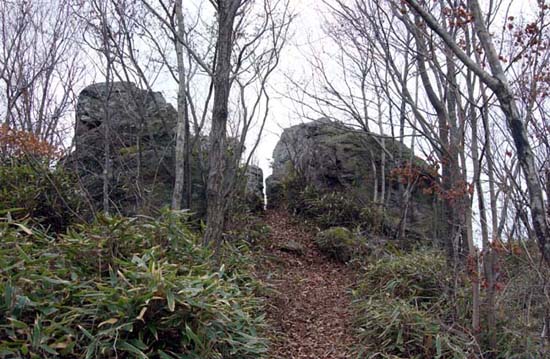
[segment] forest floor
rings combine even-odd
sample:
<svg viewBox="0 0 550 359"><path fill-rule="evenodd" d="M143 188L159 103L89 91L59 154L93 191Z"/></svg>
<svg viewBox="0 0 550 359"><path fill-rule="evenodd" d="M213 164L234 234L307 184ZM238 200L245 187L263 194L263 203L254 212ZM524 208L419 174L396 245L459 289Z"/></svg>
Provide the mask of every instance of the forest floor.
<svg viewBox="0 0 550 359"><path fill-rule="evenodd" d="M297 223L284 211L267 211L265 221L272 228L265 255L266 260L259 267L259 274L269 288L266 298L267 302L267 318L270 329L270 336L272 341L270 358L283 359L299 358L332 359L351 358L351 350L353 342L350 290L354 282L354 273L345 265L334 261L322 255L315 246L311 229Z"/></svg>

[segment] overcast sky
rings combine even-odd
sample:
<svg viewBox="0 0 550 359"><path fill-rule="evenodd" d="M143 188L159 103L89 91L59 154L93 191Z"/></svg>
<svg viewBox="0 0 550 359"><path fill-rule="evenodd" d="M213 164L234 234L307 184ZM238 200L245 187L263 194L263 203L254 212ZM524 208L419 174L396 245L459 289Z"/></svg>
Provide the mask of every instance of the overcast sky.
<svg viewBox="0 0 550 359"><path fill-rule="evenodd" d="M296 113L295 104L289 99L293 94L288 92L286 76L294 78L301 77L308 71L307 56L322 38L320 9L322 4L318 1L312 0L290 0L291 6L296 16L291 28L292 37L284 49L279 66L269 81L270 103L269 115L258 147L254 157L254 162L262 168L264 173L264 179L271 173L271 164L273 150L284 128L303 122L303 117ZM167 71L157 78L152 85L153 90L161 92L167 100L175 107L177 98L177 85ZM86 78L83 82L84 87L92 83L104 81L102 73L88 73ZM90 54L89 61L96 67L101 68L96 54ZM259 124L256 125L249 137L249 141L254 141L258 132ZM247 147L253 147L250 142Z"/></svg>
<svg viewBox="0 0 550 359"><path fill-rule="evenodd" d="M323 34L322 27L324 23L324 14L326 10L322 2L317 0L291 0L291 4L298 15L293 24L293 36L286 48L276 76L271 83L272 89L271 93L272 99L269 118L255 156L264 172L264 178L271 173L271 164L273 150L284 128L307 121L299 112L304 109L296 109L297 104L289 99L296 98L300 94L293 94L284 76L289 76L296 80L308 76L311 72L307 60L312 51L319 53L321 49L327 46L326 35ZM536 9L536 0L515 0L510 9L510 14L518 15L522 13L528 13ZM316 115L309 113L313 118ZM501 12L507 10L503 8Z"/></svg>
<svg viewBox="0 0 550 359"><path fill-rule="evenodd" d="M300 76L306 69L306 63L305 59L311 48L310 44L317 42L322 38L321 29L321 20L318 11L321 2L312 0L293 0L292 5L298 15L293 24L293 36L285 50L280 67L272 84L272 94L273 98L269 118L255 156L264 172L266 178L271 172L270 164L271 164L273 150L284 128L303 122L304 120L296 111L295 106L290 99L286 98L283 94L292 98L293 93L287 93L287 84L284 76Z"/></svg>
<svg viewBox="0 0 550 359"><path fill-rule="evenodd" d="M259 145L255 155L255 162L263 169L265 178L271 173L271 164L273 150L284 128L307 121L299 112L304 109L296 108L297 104L290 99L298 97L298 93L293 93L285 78L287 76L297 80L308 77L312 72L307 60L312 52L320 52L328 43L322 30L324 20L323 13L323 3L317 0L291 0L291 5L296 15L291 31L292 37L284 50L278 69L270 81L270 113ZM175 82L171 79L156 81L153 85L153 90L162 92L170 103L176 106L176 96L177 90ZM510 13L517 14L536 8L533 5L534 0L516 0ZM256 131L252 130L251 139L257 134L257 127ZM96 82L91 78L87 83ZM311 117L316 116L310 113Z"/></svg>

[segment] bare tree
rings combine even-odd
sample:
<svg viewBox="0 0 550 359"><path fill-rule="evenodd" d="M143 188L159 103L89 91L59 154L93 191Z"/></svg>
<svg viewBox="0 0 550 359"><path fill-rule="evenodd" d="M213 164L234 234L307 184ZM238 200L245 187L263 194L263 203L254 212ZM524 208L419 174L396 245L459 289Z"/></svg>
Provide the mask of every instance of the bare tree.
<svg viewBox="0 0 550 359"><path fill-rule="evenodd" d="M0 107L0 111L4 124L11 128L31 132L40 139L57 146L62 145L64 138L63 119L73 103L74 88L81 79L83 70L76 41L81 27L75 20L74 9L67 0L56 0L47 4L40 2L18 2L4 1L0 3L0 89L4 94Z"/></svg>
<svg viewBox="0 0 550 359"><path fill-rule="evenodd" d="M175 43L177 58L178 80L178 99L177 104L178 113L176 147L176 168L175 181L172 200L172 208L176 210L180 210L183 196L185 177L186 172L190 171L190 167L183 164L189 164L189 152L185 150L188 149L189 135L189 119L187 115L187 105L186 82L184 51L184 47L182 43L185 35L185 28L182 5L182 0L176 0L175 8L177 27L177 35ZM189 188L186 192L190 194ZM188 178L187 183L191 183ZM191 204L187 203L188 207Z"/></svg>
<svg viewBox="0 0 550 359"><path fill-rule="evenodd" d="M313 59L313 66L319 79L317 86L299 86L294 82L308 98L308 109L328 115L333 112L349 119L367 132L371 132L377 127L382 136L386 130L394 135L393 113L399 114L399 137L403 144L406 136L416 135L428 153L436 152L441 169L441 185L437 190L444 207L442 218L449 222L436 236L451 258L458 257L465 252L466 211L468 206L468 196L465 176L466 170L459 157L464 150L464 121L457 116L458 98L458 74L463 70L455 65L453 55L439 50L436 39L426 37L417 28L414 19L398 11L389 3L356 0L352 2L339 1L327 3L335 23L326 30L338 50L334 61L317 58ZM382 155L380 168L372 166L374 175L383 184L376 186L372 197L382 204L393 196L390 190L386 194L385 177L385 162L393 156L385 150L384 141L378 141ZM399 196L408 204L413 187L401 188ZM405 205L399 232L404 233L409 205ZM394 162L405 165L409 159L393 158ZM334 66L340 69L337 77L331 76ZM459 197L456 187L463 189Z"/></svg>
<svg viewBox="0 0 550 359"><path fill-rule="evenodd" d="M285 43L291 17L287 2L266 0L258 4L248 1L226 1L210 2L213 10L205 10L199 5L198 13L192 14L190 10L182 9L183 13L179 18L178 3L160 1L158 5L142 0L148 11L158 21L165 33L180 49L176 49L177 67L170 66L169 54L153 36L148 36L165 64L185 95L178 98L186 100L187 105L183 106L185 122L193 125L194 139L176 143L179 153L184 145L186 155L200 140L200 132L211 116L207 176L207 230L205 234L205 242L219 241L238 178L244 172L239 169L252 126L258 123L260 135L269 112L269 95L267 89L268 79L278 65L280 52ZM204 23L204 12L212 11L217 20L215 35ZM245 166L249 163L253 150L258 146L258 135L245 162ZM177 176L173 204L182 181ZM208 81L197 80L196 74L205 75ZM179 127L178 133L189 135L190 131ZM180 52L187 56L186 65L181 61ZM190 195L190 181L186 179L187 187L186 194ZM187 23L180 27L178 18ZM189 177L189 170L184 170L185 176ZM179 73L187 76L181 80ZM199 158L203 153L199 149ZM193 87L200 89L193 91Z"/></svg>
<svg viewBox="0 0 550 359"><path fill-rule="evenodd" d="M363 128L371 129L363 123L378 123L379 131L383 132L384 126L380 118L381 106L377 101L369 101L375 92L378 101L385 96L389 118L385 124L387 131L394 133L392 118L393 110L400 115L399 131L402 142L405 136L405 123L409 134L420 134L420 146L430 154L435 152L440 169L440 182L434 184L434 188L443 205L443 219L448 223L439 234L440 243L447 251L457 278L462 262L467 260L472 276L478 273L478 257L473 235L472 210L473 188L469 183L467 168L470 160L466 153L468 118L465 113L477 116L474 103L470 103L477 85L469 80L471 75L453 53L445 49L441 40L425 33L418 18L390 2L357 1L350 2L336 2L327 4L336 20L331 34L346 60L336 63L345 81L331 81L324 65L317 65L322 81L321 87L325 90L322 95L306 89L306 95L313 100L313 106L334 109L350 117ZM430 8L453 38L457 39L464 35L466 29L441 7ZM472 286L474 301L472 309L472 327L477 331L480 321L480 293L479 282L474 279ZM413 181L406 188L401 190L404 204L402 218L398 232L402 236L405 231L407 210ZM476 136L475 144L473 161L478 161L477 145L479 140ZM359 79L358 85L350 86L350 74L355 75L354 79ZM462 93L461 86L467 84L468 93ZM372 65L368 67L362 65L370 61ZM382 195L382 197L390 197L392 192ZM338 83L346 85L338 89ZM403 157L397 161L407 161Z"/></svg>
<svg viewBox="0 0 550 359"><path fill-rule="evenodd" d="M267 80L279 62L279 54L285 41L291 16L288 11L288 3L283 1L265 1L260 8L260 26L249 36L244 35L249 17L253 18L249 12L254 11L251 1L234 0L232 1L220 1L214 4L218 21L215 63L213 75L214 97L212 111L212 122L210 134L209 169L207 189L207 227L204 238L204 243L217 243L221 241L227 213L237 178L235 159L240 158L244 150L244 143L253 118L258 114L257 110L262 98L266 100L261 128L267 117L269 101L266 90ZM230 112L229 102L231 95L231 88L234 82L238 84L240 92L239 101L241 105L241 136L236 145L228 143L227 138L228 117ZM259 83L259 90L253 98L251 112L248 111L247 96L244 91L254 82ZM235 61L232 63L232 55L235 51ZM267 41L265 48L260 45ZM234 153L228 156L227 152Z"/></svg>
<svg viewBox="0 0 550 359"><path fill-rule="evenodd" d="M514 141L519 161L529 193L529 204L534 231L543 257L546 262L550 264L550 244L547 240L549 233L542 187L539 179L533 151L525 127L525 123L532 114L527 113L523 117L519 111L516 101L492 38L487 27L485 18L477 0L468 0L468 7L471 13L477 35L486 57L490 68L490 73L484 69L467 55L450 35L426 9L415 0L406 0L406 2L445 43L448 47L460 60L466 66L489 88L491 89L499 101L501 109L507 119L507 126Z"/></svg>
<svg viewBox="0 0 550 359"><path fill-rule="evenodd" d="M218 25L216 39L216 57L213 74L214 94L212 113L212 121L210 135L209 167L207 189L207 226L204 238L204 243L216 243L221 241L225 220L225 202L223 185L227 162L226 158L227 144L226 140L229 109L229 101L231 86L232 51L234 42L234 28L237 12L248 0L220 0L213 4L216 11Z"/></svg>
<svg viewBox="0 0 550 359"><path fill-rule="evenodd" d="M474 214L473 201L477 198L483 256L484 278L487 282L487 294L484 298L489 332L496 333L496 291L498 272L493 246L498 245L505 224L514 220L508 216L510 199L506 188L511 177L520 203L527 203L531 216L525 228L531 228L545 258L546 216L544 197L540 182L543 155L537 164L534 151L530 147L528 134L524 126L533 123L534 108L544 108L531 95L522 107L525 124L517 121L520 111L514 107L518 93L507 84L504 71L490 61L502 62L504 58L493 49L493 57L489 54L492 41L488 36L486 23L492 21L496 12L490 11L491 17L481 14L477 1L440 3L408 1L413 10L396 1L380 2L357 0L350 2L332 2L328 5L338 18L336 31L346 34L346 41L336 40L345 44L347 60L342 67L341 81L329 81L324 65L318 67L324 92L320 94L308 88L306 94L310 100L308 106L333 110L359 119L358 123L377 120L366 111L358 111L361 97L361 85L352 87L347 80L351 69L358 69L363 54L349 51L358 43L366 45L376 70L367 74L368 82L376 84L402 101L401 104L387 95L388 110L395 109L420 135L421 148L431 148L438 155L438 163L441 167L441 185L437 190L445 206L445 217L449 221L444 242L457 274L460 266L465 264L471 276L474 301L472 308L472 329L479 330L481 301L479 268L480 260L473 229ZM518 152L518 162L525 178L518 181L513 169L514 157L503 151L494 153L495 143L502 147L510 142L510 137L498 127L500 112L494 110L497 106L502 109L512 139ZM541 19L528 24L523 41L536 45L544 42L534 29L545 28ZM510 61L522 58L526 51L524 49L512 54ZM529 82L522 92L529 94L534 93L533 83ZM490 337L489 352L495 348L496 341L493 333ZM543 45L534 47L532 58L545 49ZM529 196L522 197L521 187L527 185ZM538 70L537 77L540 84L544 71ZM490 65L491 72L485 71L485 62ZM514 40L521 37L514 32ZM539 57L542 70L544 61ZM391 121L388 129L393 132Z"/></svg>
<svg viewBox="0 0 550 359"><path fill-rule="evenodd" d="M84 43L97 54L100 55L100 60L101 64L98 69L104 77L104 85L101 93L102 113L103 119L102 123L103 137L103 181L102 196L103 212L108 216L111 211L110 194L112 178L112 163L111 144L113 137L111 133L111 113L110 102L113 89L116 48L122 42L123 34L115 25L114 18L115 9L112 3L106 0L94 0L89 2L85 8L86 17L80 15L80 19L85 25L85 30L82 35Z"/></svg>

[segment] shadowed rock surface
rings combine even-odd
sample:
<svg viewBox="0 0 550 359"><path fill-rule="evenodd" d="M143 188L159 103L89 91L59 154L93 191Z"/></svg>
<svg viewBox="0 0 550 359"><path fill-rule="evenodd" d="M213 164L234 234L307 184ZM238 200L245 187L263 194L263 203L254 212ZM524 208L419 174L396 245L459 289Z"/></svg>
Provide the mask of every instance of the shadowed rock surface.
<svg viewBox="0 0 550 359"><path fill-rule="evenodd" d="M262 169L256 166L249 165L247 169L246 178L246 186L245 190L246 202L252 211L262 211L265 205L264 194L264 186L263 173Z"/></svg>
<svg viewBox="0 0 550 359"><path fill-rule="evenodd" d="M109 120L109 146L111 166L109 193L112 208L117 212L127 215L140 214L150 214L159 208L170 204L174 182L175 166L175 144L177 113L173 106L165 101L161 93L138 89L133 83L115 82L108 90L104 83L93 84L85 88L79 95L76 112L75 143L75 150L68 159L68 165L78 173L83 188L95 209L101 209L103 192L103 173L105 161L105 126L106 110ZM201 216L205 214L205 182L208 164L207 159L208 146L207 137L192 137L194 146L191 163L192 183L192 203L191 210ZM263 177L261 169L252 168L248 171L254 175L247 177L247 187L254 191L247 196L253 201L253 208L263 208L263 183Z"/></svg>

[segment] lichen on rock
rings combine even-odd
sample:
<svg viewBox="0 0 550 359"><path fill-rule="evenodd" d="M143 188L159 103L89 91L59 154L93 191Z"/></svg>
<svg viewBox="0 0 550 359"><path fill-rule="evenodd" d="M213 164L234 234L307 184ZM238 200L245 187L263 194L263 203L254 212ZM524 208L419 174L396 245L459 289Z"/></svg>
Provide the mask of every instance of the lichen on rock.
<svg viewBox="0 0 550 359"><path fill-rule="evenodd" d="M318 198L330 198L336 194L345 199L346 207L369 208L377 207L383 211L384 227L386 232L397 232L402 219L405 200L403 184L393 174L395 170L410 165L422 173L422 178L435 181L426 162L413 154L411 150L394 138L369 133L329 119L324 118L319 120L293 126L284 130L274 150L273 157L273 174L266 179L267 207L271 208L288 207L295 212L296 201L307 202L307 194L314 191L318 193ZM423 191L424 182L413 184L406 214L407 227L418 237L425 238L435 237L440 224L436 208L436 200L434 196ZM359 222L353 219L348 223L335 224L351 228ZM379 195L383 191L385 195L383 202L375 201L375 193Z"/></svg>

